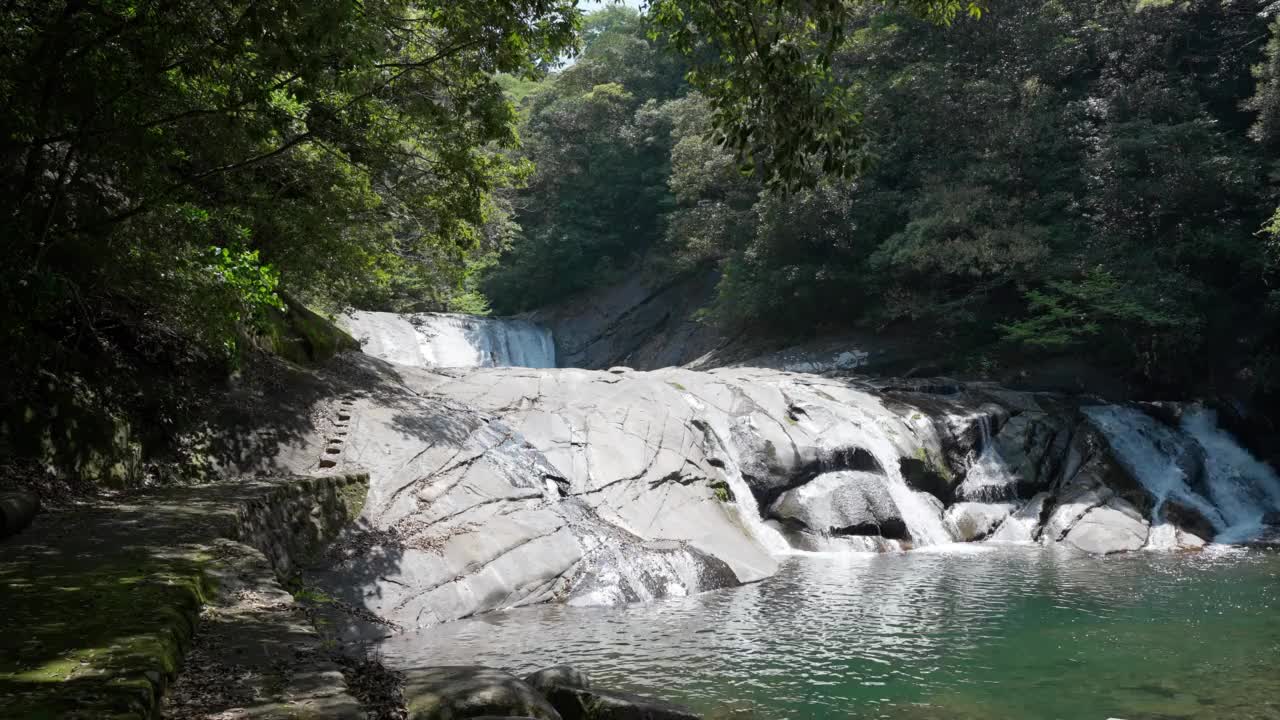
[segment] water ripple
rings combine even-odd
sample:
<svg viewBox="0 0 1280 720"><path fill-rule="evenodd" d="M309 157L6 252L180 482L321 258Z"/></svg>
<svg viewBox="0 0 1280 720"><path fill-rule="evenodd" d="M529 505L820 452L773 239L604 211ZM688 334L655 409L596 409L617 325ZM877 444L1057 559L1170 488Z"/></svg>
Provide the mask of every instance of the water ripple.
<svg viewBox="0 0 1280 720"><path fill-rule="evenodd" d="M567 662L589 671L600 684L682 700L718 717L822 720L826 718L1015 718L1028 720L1095 717L1280 718L1280 685L1273 661L1280 646L1280 555L1213 548L1194 556L1145 553L1101 559L1069 554L1058 549L943 546L925 552L879 555L808 555L789 559L779 575L755 585L648 605L617 608L537 607L478 617L387 640L381 651L394 666L482 663L521 672Z"/></svg>

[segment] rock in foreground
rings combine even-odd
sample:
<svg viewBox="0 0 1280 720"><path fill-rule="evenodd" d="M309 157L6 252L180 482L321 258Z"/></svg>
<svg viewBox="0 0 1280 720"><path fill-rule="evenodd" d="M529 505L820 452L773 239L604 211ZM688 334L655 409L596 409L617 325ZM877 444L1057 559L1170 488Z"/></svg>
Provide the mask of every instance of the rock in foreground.
<svg viewBox="0 0 1280 720"><path fill-rule="evenodd" d="M549 699L564 720L700 720L700 716L685 707L662 701L626 693L559 687L549 693Z"/></svg>
<svg viewBox="0 0 1280 720"><path fill-rule="evenodd" d="M479 666L452 666L406 670L404 692L409 720L450 720L483 716L514 716L534 718L538 720L562 720L560 716L544 697L527 684L506 672Z"/></svg>
<svg viewBox="0 0 1280 720"><path fill-rule="evenodd" d="M699 720L700 716L685 707L663 701L631 694L594 689L586 675L571 667L560 666L539 671L521 680L505 672L481 666L453 666L416 669L405 672L404 696L409 720L452 720L464 718L532 718L536 720Z"/></svg>

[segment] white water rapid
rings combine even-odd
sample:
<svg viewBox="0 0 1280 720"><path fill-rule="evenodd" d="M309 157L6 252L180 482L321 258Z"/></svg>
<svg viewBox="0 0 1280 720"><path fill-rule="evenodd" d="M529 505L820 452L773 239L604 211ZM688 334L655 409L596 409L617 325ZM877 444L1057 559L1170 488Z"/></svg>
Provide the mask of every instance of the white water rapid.
<svg viewBox="0 0 1280 720"><path fill-rule="evenodd" d="M1159 549L1176 543L1173 527L1164 520L1163 505L1172 499L1195 508L1214 524L1217 542L1238 542L1250 539L1262 529L1261 519L1268 511L1280 509L1280 481L1272 469L1255 458L1217 425L1215 413L1202 409L1189 410L1183 417L1180 432L1159 422L1137 409L1118 406L1095 406L1083 410L1107 438L1117 457L1156 499L1152 531L1147 547ZM1193 478L1188 473L1198 462L1198 456L1203 456L1203 477Z"/></svg>
<svg viewBox="0 0 1280 720"><path fill-rule="evenodd" d="M492 318L461 314L425 313L410 315L357 311L340 318L343 325L362 343L364 352L388 361L410 366L459 368L498 367L554 368L556 364L554 343L550 329L525 320L509 318Z"/></svg>
<svg viewBox="0 0 1280 720"><path fill-rule="evenodd" d="M1237 542L1254 538L1262 529L1261 519L1266 512L1280 509L1280 479L1269 465L1259 461L1237 443L1231 435L1218 427L1216 414L1211 410L1197 409L1185 414L1181 423L1183 431L1195 439L1205 451L1205 472L1210 498L1220 511L1228 526L1218 536L1219 542Z"/></svg>

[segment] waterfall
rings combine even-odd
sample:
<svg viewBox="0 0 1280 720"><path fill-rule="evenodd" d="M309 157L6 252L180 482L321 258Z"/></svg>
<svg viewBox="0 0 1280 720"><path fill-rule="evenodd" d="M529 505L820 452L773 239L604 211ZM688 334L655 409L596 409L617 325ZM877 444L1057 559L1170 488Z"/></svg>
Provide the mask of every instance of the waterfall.
<svg viewBox="0 0 1280 720"><path fill-rule="evenodd" d="M887 488L899 510L911 536L913 545L920 546L947 544L953 542L953 537L943 522L941 503L925 493L912 490L906 483L896 465L888 467L888 477Z"/></svg>
<svg viewBox="0 0 1280 720"><path fill-rule="evenodd" d="M1001 502L1008 498L1003 492L1010 484L1008 466L993 442L991 427L991 417L986 414L979 414L976 419L979 427L980 437L977 456L968 470L961 485L957 490L958 494L966 499L981 502Z"/></svg>
<svg viewBox="0 0 1280 720"><path fill-rule="evenodd" d="M1137 409L1115 406L1095 406L1083 410L1108 440L1119 461L1157 499L1152 515L1153 526L1149 547L1172 546L1176 534L1163 515L1165 502L1176 500L1200 511L1215 527L1218 542L1237 542L1249 539L1262 529L1261 520L1267 511L1280 508L1280 480L1270 467L1256 459L1229 434L1217 427L1216 415L1204 409L1189 410L1183 418L1180 431L1164 425ZM1196 449L1204 453L1204 486L1208 497L1192 489L1185 462Z"/></svg>
<svg viewBox="0 0 1280 720"><path fill-rule="evenodd" d="M786 384L788 394L799 400L809 398L813 412L803 415L799 422L820 437L830 447L860 447L870 452L884 472L886 488L901 514L915 546L950 544L954 539L943 521L942 503L927 493L912 490L901 473L900 458L916 456L924 447L918 436L922 426L913 427L884 405L880 398L866 392L850 388L836 397L830 395L832 388L824 388L822 395L816 394L801 382ZM821 421L814 415L824 408L835 415L834 422Z"/></svg>
<svg viewBox="0 0 1280 720"><path fill-rule="evenodd" d="M423 313L411 315L369 312L352 312L342 318L342 324L361 342L365 353L402 365L436 368L509 367L552 368L556 366L554 343L549 329L526 320L440 313Z"/></svg>
<svg viewBox="0 0 1280 720"><path fill-rule="evenodd" d="M742 475L736 460L729 458L724 468L724 476L734 499L739 517L748 533L753 538L772 555L779 555L791 552L791 546L778 529L764 521L757 500Z"/></svg>
<svg viewBox="0 0 1280 720"><path fill-rule="evenodd" d="M883 425L876 422L868 422L865 427L877 430L863 434L862 441L885 471L887 490L900 511L915 546L939 545L953 542L953 537L943 521L943 504L927 493L914 490L908 485L902 474L899 460L901 454ZM876 400L876 404L884 411L884 420L896 423L902 422Z"/></svg>
<svg viewBox="0 0 1280 720"><path fill-rule="evenodd" d="M1230 434L1218 427L1216 414L1210 410L1199 408L1188 411L1183 418L1181 426L1204 449L1206 482L1210 498L1220 511L1227 525L1216 539L1221 542L1237 542L1254 538L1262 528L1261 519L1266 512L1280 509L1280 479L1269 465L1258 460L1236 442Z"/></svg>
<svg viewBox="0 0 1280 720"><path fill-rule="evenodd" d="M1109 405L1083 408L1084 412L1107 439L1118 460L1134 478L1139 481L1155 500L1151 519L1152 527L1147 546L1153 549L1165 549L1177 547L1176 528L1165 519L1164 506L1171 499L1184 503L1198 510L1213 523L1215 530L1221 531L1226 523L1212 503L1191 488L1185 466L1176 461L1191 452L1188 438L1135 408Z"/></svg>
<svg viewBox="0 0 1280 720"><path fill-rule="evenodd" d="M719 456L723 464L722 473L734 500L734 506L741 525L752 538L771 555L788 554L793 549L778 529L765 522L757 500L741 472L738 455L733 445L725 440L730 434L726 428L717 428L709 421L704 427L707 441L713 446L715 455ZM698 414L706 413L707 404L693 394L683 390L681 397Z"/></svg>

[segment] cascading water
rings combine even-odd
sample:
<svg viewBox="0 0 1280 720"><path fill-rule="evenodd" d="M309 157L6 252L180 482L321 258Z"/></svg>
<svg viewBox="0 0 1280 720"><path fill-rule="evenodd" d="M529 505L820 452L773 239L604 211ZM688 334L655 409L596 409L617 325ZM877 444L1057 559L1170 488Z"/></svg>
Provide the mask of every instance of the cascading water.
<svg viewBox="0 0 1280 720"><path fill-rule="evenodd" d="M1154 497L1155 503L1152 512L1152 527L1146 546L1153 549L1169 549L1177 546L1177 529L1165 518L1165 505L1171 499L1188 504L1201 512L1220 532L1225 523L1213 504L1191 488L1185 464L1180 464L1177 459L1188 455L1191 451L1186 438L1136 408L1108 405L1083 408L1084 412L1106 437L1118 459L1126 468Z"/></svg>
<svg viewBox="0 0 1280 720"><path fill-rule="evenodd" d="M778 530L764 521L757 500L741 472L737 453L730 443L726 443L724 439L729 434L707 425L709 433L708 440L713 443L724 464L722 472L733 498L739 519L746 532L762 547L772 555L788 554L792 547ZM705 411L706 404L691 393L684 392L681 397L696 411Z"/></svg>
<svg viewBox="0 0 1280 720"><path fill-rule="evenodd" d="M1227 525L1216 539L1220 542L1237 542L1253 539L1262 529L1261 519L1269 511L1280 510L1280 479L1270 466L1258 460L1236 442L1230 434L1218 427L1216 414L1210 410L1199 408L1187 411L1182 420L1182 429L1202 447L1205 453L1205 475L1210 498L1220 511Z"/></svg>
<svg viewBox="0 0 1280 720"><path fill-rule="evenodd" d="M736 460L729 458L724 469L725 479L734 498L738 513L748 533L770 553L774 555L787 554L793 550L780 531L763 520L757 500L742 475Z"/></svg>
<svg viewBox="0 0 1280 720"><path fill-rule="evenodd" d="M888 476L887 489L901 513L915 546L941 545L953 542L953 538L942 519L941 504L934 505L923 493L912 490L906 483L896 464L888 467Z"/></svg>
<svg viewBox="0 0 1280 720"><path fill-rule="evenodd" d="M424 314L415 317L421 351L428 365L439 367L515 367L548 368L555 367L555 354L552 336L548 329L524 320L448 314Z"/></svg>
<svg viewBox="0 0 1280 720"><path fill-rule="evenodd" d="M833 447L860 447L870 452L885 473L885 486L899 511L915 546L950 544L954 539L943 522L941 504L926 493L914 491L907 483L901 472L900 458L914 455L919 446L913 443L914 434L901 418L886 408L879 398L861 391L852 391L840 398L842 404L837 408L843 421L825 429L816 427L812 429ZM811 392L801 384L788 385L788 392L798 398L802 398ZM804 415L799 422L809 425L813 422L809 415ZM821 401L815 401L814 406L822 406Z"/></svg>
<svg viewBox="0 0 1280 720"><path fill-rule="evenodd" d="M1238 542L1249 539L1262 529L1261 520L1266 511L1280 508L1280 481L1272 469L1254 458L1227 433L1217 427L1214 413L1201 409L1190 410L1183 418L1181 432L1162 424L1137 409L1118 406L1097 406L1083 409L1097 428L1103 432L1120 462L1154 496L1153 527L1148 547L1172 547L1176 542L1176 530L1164 518L1164 505L1172 499L1195 508L1213 524L1218 542ZM1207 489L1208 497L1195 490L1186 470L1195 451L1203 452L1204 468L1203 487Z"/></svg>
<svg viewBox="0 0 1280 720"><path fill-rule="evenodd" d="M977 456L968 470L961 485L957 490L958 494L969 500L983 502L998 502L1005 499L1000 492L1009 485L1009 471L1008 466L996 447L992 437L991 419L989 415L981 414L976 419L980 433L980 442Z"/></svg>
<svg viewBox="0 0 1280 720"><path fill-rule="evenodd" d="M343 324L362 344L365 353L403 365L438 368L508 367L554 368L556 364L554 343L550 329L525 320L508 318L491 318L460 314L424 313L414 315L368 312L353 312L341 318Z"/></svg>

